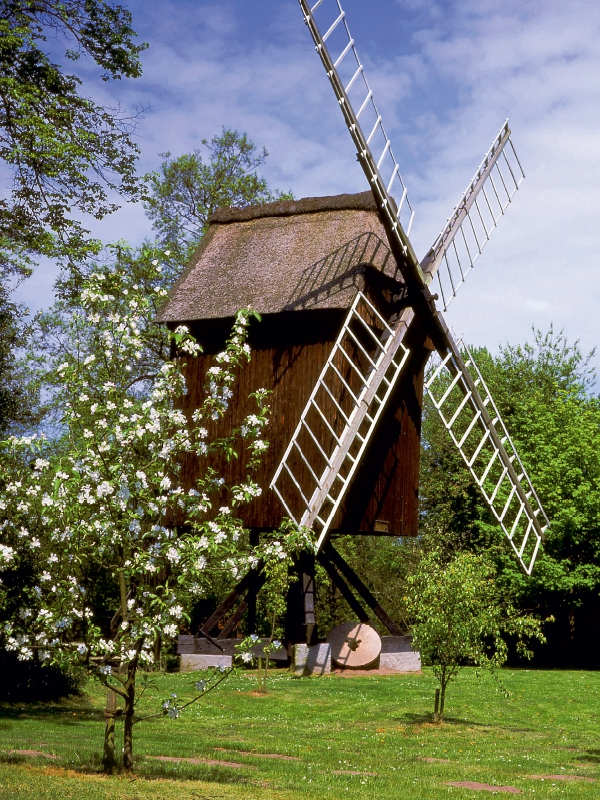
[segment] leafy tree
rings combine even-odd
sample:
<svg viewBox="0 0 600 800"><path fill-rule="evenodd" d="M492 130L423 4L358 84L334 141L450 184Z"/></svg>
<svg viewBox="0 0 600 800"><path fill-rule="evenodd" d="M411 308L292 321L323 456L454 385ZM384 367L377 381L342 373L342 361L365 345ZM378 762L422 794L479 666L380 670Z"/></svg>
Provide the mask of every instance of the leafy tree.
<svg viewBox="0 0 600 800"><path fill-rule="evenodd" d="M102 80L106 81L141 75L140 54L148 45L136 43L129 10L104 0L0 0L0 157L12 174L12 188L9 196L0 201L0 271L27 274L35 257L42 255L74 262L98 246L86 237L87 232L73 213L90 214L99 219L118 208L107 193L113 190L130 199L139 198L139 184L134 174L138 149L130 139L133 120L118 109L101 107L80 93L81 80L53 61L48 52L50 41L64 44L66 58L76 62L82 55L90 57L100 67Z"/></svg>
<svg viewBox="0 0 600 800"><path fill-rule="evenodd" d="M525 657L531 657L532 653L527 646L525 639L545 641L539 620L518 611L502 595L495 581L495 569L483 556L465 552L458 554L447 562L438 551L433 550L424 554L416 570L407 580L407 608L412 617L411 634L424 662L431 665L440 688L436 693L434 722L443 721L447 685L455 678L462 667L470 663L494 672L507 660L508 648L505 639L506 635L515 637L518 651Z"/></svg>
<svg viewBox="0 0 600 800"><path fill-rule="evenodd" d="M238 312L231 338L210 369L205 399L189 420L176 406L185 389L181 362L201 349L182 325L171 337L180 357L162 366L141 395L131 383L132 365L145 351L140 324L152 301L127 275L108 270L93 273L83 286L81 311L71 316L71 331L58 372L61 377L65 435L53 445L40 436L12 437L3 444L0 465L0 567L5 573L0 589L4 645L25 661L36 656L49 664L82 666L109 690L105 736L105 769L113 768L115 718L124 719L123 766L130 771L133 765L133 733L138 669L152 663L156 640L175 638L194 599L202 594L216 572L235 577L260 563L285 561L293 550L311 545L304 533L290 530L254 549L234 510L261 492L251 475L267 446L261 435L268 416L265 391L255 393L257 408L230 437L216 439L209 436L210 425L224 416L234 389L236 368L251 356L245 339L251 311ZM213 466L215 455L235 456L242 441L249 452L245 482L227 488ZM110 615L101 618L90 602L98 569L108 574ZM205 467L195 487L186 489L182 474L182 456L187 453L197 456ZM160 712L176 717L180 709L171 697ZM16 574L29 574L24 586L11 579ZM198 697L210 687L202 685Z"/></svg>
<svg viewBox="0 0 600 800"><path fill-rule="evenodd" d="M189 261L207 227L209 218L216 208L223 206L244 206L269 202L278 199L292 199L292 193L270 192L265 179L258 176L255 171L266 161L268 153L264 146L260 152L246 134L223 128L222 134L201 141L208 155L206 163L201 148L173 159L170 152L162 154L164 159L159 171L145 175L152 193L145 203L146 210L158 235L159 244L172 250L182 265Z"/></svg>
<svg viewBox="0 0 600 800"><path fill-rule="evenodd" d="M422 531L450 554L463 551L487 552L499 567L499 581L519 606L561 618L568 614L571 640L576 614L597 607L600 584L600 401L593 393L595 375L590 366L591 355L584 357L577 343L570 345L562 332L557 333L551 328L546 334L536 330L533 343L503 347L496 357L484 349L474 349L474 355L551 522L531 578L521 572L507 543L482 503L478 490L432 408L426 405L421 481ZM550 639L559 635L557 625L557 631L549 631ZM559 648L564 653L568 648L563 641Z"/></svg>

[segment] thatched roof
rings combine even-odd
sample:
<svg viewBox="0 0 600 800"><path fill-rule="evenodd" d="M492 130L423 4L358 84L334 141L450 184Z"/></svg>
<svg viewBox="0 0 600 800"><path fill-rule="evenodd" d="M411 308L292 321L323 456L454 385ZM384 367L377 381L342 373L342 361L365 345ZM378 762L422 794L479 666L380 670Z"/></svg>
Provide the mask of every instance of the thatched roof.
<svg viewBox="0 0 600 800"><path fill-rule="evenodd" d="M258 206L218 209L211 218L208 231L186 269L174 286L159 316L159 322L183 322L233 316L239 308L250 307L264 314L303 309L340 309L350 306L358 288L363 288L367 271L374 269L396 282L402 282L395 263L390 253L371 192L358 194L283 201Z"/></svg>

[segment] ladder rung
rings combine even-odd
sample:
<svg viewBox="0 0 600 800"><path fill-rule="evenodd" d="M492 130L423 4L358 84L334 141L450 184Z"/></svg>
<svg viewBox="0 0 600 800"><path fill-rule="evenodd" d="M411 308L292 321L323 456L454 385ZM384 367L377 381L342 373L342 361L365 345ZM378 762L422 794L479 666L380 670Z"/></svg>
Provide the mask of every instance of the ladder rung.
<svg viewBox="0 0 600 800"><path fill-rule="evenodd" d="M333 362L330 362L328 366L336 373L338 377L345 387L356 403L358 402L358 397L353 391L348 384ZM321 380L320 383L324 383Z"/></svg>
<svg viewBox="0 0 600 800"><path fill-rule="evenodd" d="M475 462L483 446L489 437L490 433L488 430L486 430L479 444L473 454L470 461L467 463L470 468Z"/></svg>
<svg viewBox="0 0 600 800"><path fill-rule="evenodd" d="M345 88L345 92L347 93L349 92L358 76L362 73L363 69L363 65L359 63L359 66L348 84Z"/></svg>
<svg viewBox="0 0 600 800"><path fill-rule="evenodd" d="M378 115L377 119L369 136L367 139L367 145L369 145L371 140L375 134L377 129L381 122L381 115ZM377 181L377 175L374 175L373 178L374 181Z"/></svg>
<svg viewBox="0 0 600 800"><path fill-rule="evenodd" d="M326 42L329 37L333 32L341 21L345 18L345 13L343 10L328 30L322 37L323 42Z"/></svg>
<svg viewBox="0 0 600 800"><path fill-rule="evenodd" d="M339 65L346 55L354 43L354 39L350 39L348 43L342 52L338 57L334 63L335 69Z"/></svg>
<svg viewBox="0 0 600 800"><path fill-rule="evenodd" d="M443 395L438 404L438 408L441 408L445 401L462 377L462 372L458 371Z"/></svg>
<svg viewBox="0 0 600 800"><path fill-rule="evenodd" d="M326 453L321 446L317 438L307 423L305 419L301 419L301 424L308 432L326 463L330 466L331 464L330 460ZM293 439L293 443L298 447L296 440L297 439Z"/></svg>
<svg viewBox="0 0 600 800"><path fill-rule="evenodd" d="M319 414L325 423L331 434L338 444L340 443L340 439L321 410L317 403L312 399L311 405L316 408Z"/></svg>
<svg viewBox="0 0 600 800"><path fill-rule="evenodd" d="M518 553L519 557L521 557L525 549L531 530L533 526L533 522L530 521L530 523L527 529L520 549Z"/></svg>
<svg viewBox="0 0 600 800"><path fill-rule="evenodd" d="M291 478L303 500L307 508L310 505L294 475L288 465L284 461L283 465L286 470Z"/></svg>
<svg viewBox="0 0 600 800"><path fill-rule="evenodd" d="M485 481L490 470L499 453L499 450L495 450L479 481L480 485Z"/></svg>
<svg viewBox="0 0 600 800"><path fill-rule="evenodd" d="M470 390L469 390L459 405L453 416L447 425L448 430L450 430L467 402L471 398L472 394Z"/></svg>
<svg viewBox="0 0 600 800"><path fill-rule="evenodd" d="M509 494L508 498L501 514L499 517L499 521L502 522L509 508L515 494L516 490L516 485L511 484L511 490Z"/></svg>
<svg viewBox="0 0 600 800"><path fill-rule="evenodd" d="M517 528L524 509L525 509L525 504L521 503L519 510L511 529L509 536L510 541L513 538Z"/></svg>
<svg viewBox="0 0 600 800"><path fill-rule="evenodd" d="M472 420L460 441L457 446L461 450L464 443L470 434L473 428L478 421L482 413L478 410L474 416Z"/></svg>
<svg viewBox="0 0 600 800"><path fill-rule="evenodd" d="M508 472L508 468L504 467L502 474L490 498L490 502L493 503L495 499L496 495L500 488Z"/></svg>
<svg viewBox="0 0 600 800"><path fill-rule="evenodd" d="M372 90L369 90L367 95L360 108L356 115L357 120L359 119L362 113L367 105L369 100L371 99L373 94Z"/></svg>

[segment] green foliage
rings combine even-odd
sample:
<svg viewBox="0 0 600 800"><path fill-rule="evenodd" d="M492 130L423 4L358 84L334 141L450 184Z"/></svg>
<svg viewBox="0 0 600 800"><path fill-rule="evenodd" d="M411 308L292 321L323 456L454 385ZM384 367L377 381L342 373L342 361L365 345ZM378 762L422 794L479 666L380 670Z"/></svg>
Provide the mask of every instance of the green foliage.
<svg viewBox="0 0 600 800"><path fill-rule="evenodd" d="M478 490L432 407L426 401L423 440L421 494L421 527L427 538L450 554L464 550L487 551L499 567L499 582L522 608L535 608L545 614L578 607L590 602L600 591L600 401L592 392L595 375L577 343L570 345L564 336L551 328L546 334L536 330L533 344L502 347L496 357L484 349L474 349L473 353L549 518L551 525L530 579L521 572L507 543L482 503Z"/></svg>
<svg viewBox="0 0 600 800"><path fill-rule="evenodd" d="M159 171L146 175L152 193L145 203L147 213L157 233L160 245L172 249L182 265L189 261L207 227L209 218L216 208L223 206L244 206L269 202L278 199L292 199L292 194L268 190L266 180L257 176L256 171L269 155L265 147L260 152L246 134L223 128L222 133L201 141L209 160L204 162L201 148L173 159L170 152L162 154L164 160Z"/></svg>
<svg viewBox="0 0 600 800"><path fill-rule="evenodd" d="M495 580L495 568L482 556L466 552L460 553L447 562L438 551L430 551L422 557L415 572L407 578L407 610L412 617L411 631L414 644L425 664L431 665L441 690L439 721L443 720L446 688L462 667L469 664L484 668L494 673L506 662L508 655L506 636L515 637L518 653L529 658L532 654L525 641L532 638L545 641L539 620L520 612L502 596ZM436 697L435 717L437 722L438 710Z"/></svg>
<svg viewBox="0 0 600 800"><path fill-rule="evenodd" d="M103 81L141 75L140 53L147 46L135 44L130 12L123 7L100 0L45 0L41 2L26 0L3 0L0 4L0 157L12 172L11 196L0 201L0 270L27 274L35 256L44 255L72 262L97 249L98 244L86 238L87 232L72 213L89 214L99 219L119 207L107 195L113 190L130 199L139 198L139 184L134 172L138 149L130 139L133 121L116 108L103 108L80 94L81 80L52 61L47 52L50 38L64 44L66 58L75 60L87 55L101 68Z"/></svg>
<svg viewBox="0 0 600 800"><path fill-rule="evenodd" d="M60 436L62 407L60 393L64 380L57 370L76 338L86 352L95 356L94 365L102 365L106 349L94 326L87 324L81 302L82 283L98 270L112 276L113 284L121 276L125 276L119 291L113 295L111 313L123 315L130 312L131 292L139 293L145 300L137 310L138 349L136 357L129 361L128 380L131 389L139 398L144 395L164 364L170 360L171 353L168 330L155 322L159 308L163 305L167 291L174 278L174 266L170 251L164 253L147 242L138 248L132 248L122 241L105 247L99 257L86 263L79 272L67 274L60 282L60 296L49 310L38 315L23 352L17 361L19 373L30 397L38 399L35 409L37 417L44 420L44 429L47 434Z"/></svg>
<svg viewBox="0 0 600 800"><path fill-rule="evenodd" d="M88 677L86 671L73 669L69 670L62 670L55 666L44 665L38 661L30 661L24 662L18 659L15 653L0 650L0 671L3 679L0 685L0 702L5 703L29 702L54 702L69 696L79 696L83 693Z"/></svg>

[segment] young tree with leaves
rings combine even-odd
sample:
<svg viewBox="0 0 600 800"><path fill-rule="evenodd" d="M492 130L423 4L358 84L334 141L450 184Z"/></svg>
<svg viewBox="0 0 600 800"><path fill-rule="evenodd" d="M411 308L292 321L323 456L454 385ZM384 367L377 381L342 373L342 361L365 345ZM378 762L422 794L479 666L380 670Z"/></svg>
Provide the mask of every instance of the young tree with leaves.
<svg viewBox="0 0 600 800"><path fill-rule="evenodd" d="M47 443L41 436L13 437L3 443L0 465L0 509L1 517L0 570L27 570L32 578L25 589L12 592L10 579L0 585L4 646L25 660L35 657L52 664L82 666L120 699L121 706L108 702L104 764L109 771L114 765L114 718L124 719L123 767L132 770L137 670L152 663L156 640L175 638L195 598L201 596L216 572L236 576L273 558L277 562L310 543L305 534L292 530L258 548L250 548L248 535L234 511L261 492L251 475L266 447L262 433L268 417L265 391L255 393L256 409L229 438L210 439L209 427L226 413L234 389L236 369L251 356L245 337L252 312L238 312L232 335L210 369L205 400L189 419L176 407L185 390L181 362L201 348L182 326L171 335L180 358L162 365L143 393L136 391L132 365L145 351L140 325L151 301L128 276L112 270L96 271L83 286L80 312L72 315L70 345L56 371L61 375L64 437L57 443ZM212 464L214 455L234 456L242 439L250 454L244 483L227 488ZM110 618L100 619L90 600L96 572L103 570L114 590ZM181 474L183 454L194 454L205 467L195 487L186 488ZM176 717L177 709L169 700L162 711Z"/></svg>
<svg viewBox="0 0 600 800"><path fill-rule="evenodd" d="M545 641L539 620L519 611L502 595L495 581L495 568L484 556L465 552L458 554L448 561L437 550L431 550L424 555L414 573L408 577L406 601L408 612L412 617L411 631L414 645L420 652L423 662L432 666L434 675L441 687L436 692L434 722L443 721L447 685L455 678L462 667L469 664L484 668L495 674L498 668L505 663L508 655L507 636L515 637L518 652L525 657L531 657L532 653L526 642L531 639Z"/></svg>

